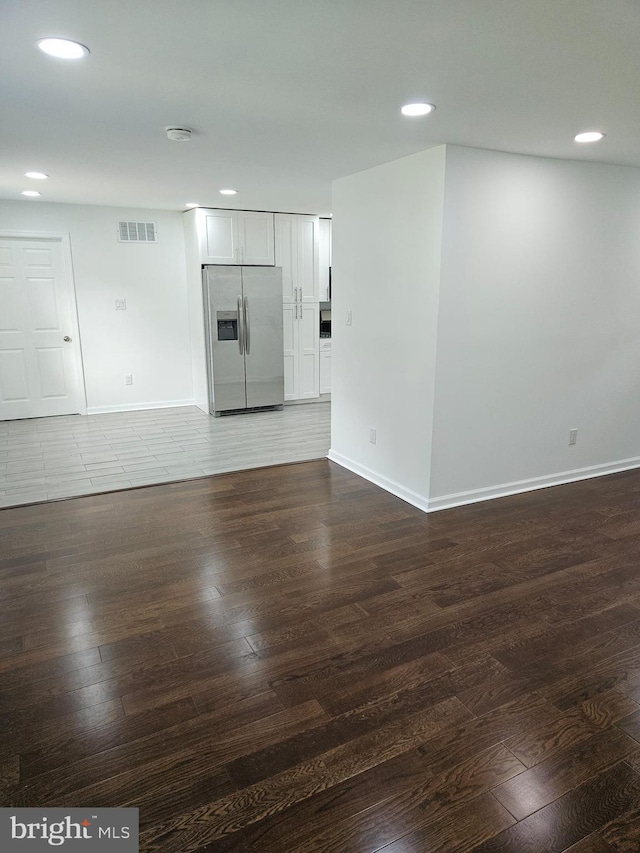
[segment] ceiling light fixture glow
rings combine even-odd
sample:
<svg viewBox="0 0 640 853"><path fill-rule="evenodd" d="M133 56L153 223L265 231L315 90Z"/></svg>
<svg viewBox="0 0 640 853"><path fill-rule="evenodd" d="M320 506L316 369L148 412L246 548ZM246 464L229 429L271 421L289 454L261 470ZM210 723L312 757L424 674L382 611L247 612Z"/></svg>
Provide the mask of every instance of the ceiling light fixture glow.
<svg viewBox="0 0 640 853"><path fill-rule="evenodd" d="M25 190L21 192L21 195L28 197L37 197L41 195L41 193L37 191L33 190Z"/></svg>
<svg viewBox="0 0 640 853"><path fill-rule="evenodd" d="M42 180L46 179L50 176L44 173L35 171L28 171L23 175L31 179Z"/></svg>
<svg viewBox="0 0 640 853"><path fill-rule="evenodd" d="M605 137L604 133L597 131L590 131L577 134L574 138L576 142L581 143L586 143L599 141Z"/></svg>
<svg viewBox="0 0 640 853"><path fill-rule="evenodd" d="M225 189L223 189L219 190L220 194L227 195L233 195L237 194L237 190L229 188Z"/></svg>
<svg viewBox="0 0 640 853"><path fill-rule="evenodd" d="M406 116L414 117L427 115L435 110L435 106L433 104L425 103L409 103L401 107L401 113Z"/></svg>
<svg viewBox="0 0 640 853"><path fill-rule="evenodd" d="M89 55L90 51L87 47L77 42L71 40L59 38L44 38L37 41L37 46L44 52L54 57L64 59L79 59Z"/></svg>

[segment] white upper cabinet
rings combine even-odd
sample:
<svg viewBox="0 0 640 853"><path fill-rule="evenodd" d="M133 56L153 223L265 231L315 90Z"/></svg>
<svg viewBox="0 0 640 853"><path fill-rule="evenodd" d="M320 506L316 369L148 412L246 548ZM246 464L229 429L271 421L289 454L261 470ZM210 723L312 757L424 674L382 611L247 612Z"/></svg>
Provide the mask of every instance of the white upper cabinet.
<svg viewBox="0 0 640 853"><path fill-rule="evenodd" d="M276 213L275 218L275 264L283 269L283 302L314 303L319 301L319 220L317 216Z"/></svg>
<svg viewBox="0 0 640 853"><path fill-rule="evenodd" d="M209 209L199 208L196 212L201 264L248 265L274 265L274 214L269 212Z"/></svg>
<svg viewBox="0 0 640 853"><path fill-rule="evenodd" d="M201 258L202 263L215 264L238 264L238 246L239 248L237 211L223 210L208 210L201 209L197 210L198 228L200 238Z"/></svg>
<svg viewBox="0 0 640 853"><path fill-rule="evenodd" d="M331 256L331 228L332 224L330 219L319 219L319 287L320 301L330 301L330 278Z"/></svg>
<svg viewBox="0 0 640 853"><path fill-rule="evenodd" d="M275 213L275 265L282 268L283 300L284 304L297 302L298 272L297 247L297 218L293 215Z"/></svg>
<svg viewBox="0 0 640 853"><path fill-rule="evenodd" d="M241 255L239 263L246 265L274 265L274 214L267 212L237 211L238 219L238 247Z"/></svg>
<svg viewBox="0 0 640 853"><path fill-rule="evenodd" d="M301 301L306 303L319 301L319 218L314 216L298 216L298 256L299 284L301 288Z"/></svg>

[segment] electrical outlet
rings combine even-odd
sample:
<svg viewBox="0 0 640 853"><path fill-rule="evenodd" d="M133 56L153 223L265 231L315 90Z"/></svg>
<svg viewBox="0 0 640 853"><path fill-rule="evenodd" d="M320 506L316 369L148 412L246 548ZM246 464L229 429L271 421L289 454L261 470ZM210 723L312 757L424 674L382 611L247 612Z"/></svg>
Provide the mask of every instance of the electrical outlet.
<svg viewBox="0 0 640 853"><path fill-rule="evenodd" d="M577 442L577 438L578 430L576 429L571 429L569 432L569 445L575 445Z"/></svg>
<svg viewBox="0 0 640 853"><path fill-rule="evenodd" d="M115 302L115 309L118 310L126 310L126 299L116 299Z"/></svg>
<svg viewBox="0 0 640 853"><path fill-rule="evenodd" d="M133 384L132 374L126 374L125 377L125 385L129 386Z"/></svg>
<svg viewBox="0 0 640 853"><path fill-rule="evenodd" d="M370 428L369 435L369 441L370 443L375 445L377 441L377 433L376 429L372 428Z"/></svg>

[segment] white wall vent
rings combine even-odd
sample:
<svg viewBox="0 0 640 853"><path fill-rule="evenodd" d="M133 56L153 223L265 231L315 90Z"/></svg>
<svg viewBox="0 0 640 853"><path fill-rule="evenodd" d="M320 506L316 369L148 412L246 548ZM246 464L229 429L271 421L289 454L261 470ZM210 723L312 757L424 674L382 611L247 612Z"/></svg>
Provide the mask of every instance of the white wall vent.
<svg viewBox="0 0 640 853"><path fill-rule="evenodd" d="M135 242L142 243L157 242L157 228L156 223L150 222L143 222L121 221L118 224L118 240L121 242Z"/></svg>

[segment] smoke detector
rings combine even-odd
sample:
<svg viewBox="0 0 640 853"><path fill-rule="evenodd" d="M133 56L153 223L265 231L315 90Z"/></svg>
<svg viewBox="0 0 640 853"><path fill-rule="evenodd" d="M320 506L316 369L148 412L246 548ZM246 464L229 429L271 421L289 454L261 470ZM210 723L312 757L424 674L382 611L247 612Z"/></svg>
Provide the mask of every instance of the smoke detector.
<svg viewBox="0 0 640 853"><path fill-rule="evenodd" d="M177 142L188 142L191 138L192 132L190 129L178 127L167 127L166 132L168 139Z"/></svg>

